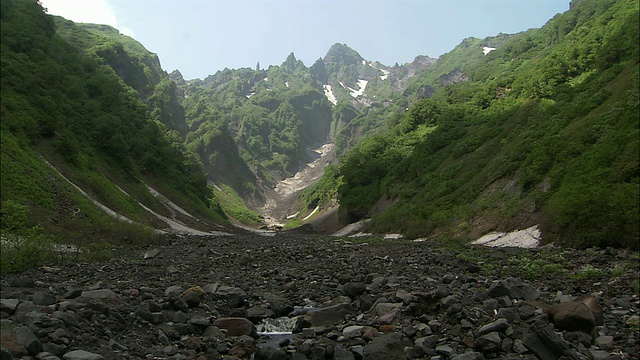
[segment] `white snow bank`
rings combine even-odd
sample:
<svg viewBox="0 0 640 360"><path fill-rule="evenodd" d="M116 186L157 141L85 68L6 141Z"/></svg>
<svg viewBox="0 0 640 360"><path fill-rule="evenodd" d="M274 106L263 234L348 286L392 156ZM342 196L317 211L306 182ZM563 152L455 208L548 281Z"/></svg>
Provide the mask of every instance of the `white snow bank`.
<svg viewBox="0 0 640 360"><path fill-rule="evenodd" d="M332 90L331 85L323 85L323 87L324 93L328 100L334 105L338 104L337 103L337 100Z"/></svg>
<svg viewBox="0 0 640 360"><path fill-rule="evenodd" d="M490 47L485 46L484 48L483 46L483 51L484 55L486 55L492 51L497 49L496 48Z"/></svg>
<svg viewBox="0 0 640 360"><path fill-rule="evenodd" d="M316 213L318 212L319 208L319 206L315 206L317 207L308 215L304 218L303 217L302 221L306 221L307 220Z"/></svg>
<svg viewBox="0 0 640 360"><path fill-rule="evenodd" d="M529 228L508 233L494 232L487 234L472 242L473 245L482 245L492 247L510 247L527 248L529 249L538 247L540 241L541 235L538 225L536 225Z"/></svg>
<svg viewBox="0 0 640 360"><path fill-rule="evenodd" d="M344 227L331 235L337 237L346 236L355 232L359 230L365 226L369 221L370 223L370 219L366 219L355 223L350 224Z"/></svg>
<svg viewBox="0 0 640 360"><path fill-rule="evenodd" d="M363 94L368 83L368 81L367 80L359 79L357 83L357 84L359 88L358 90L353 89L349 87L348 89L350 90L350 95L355 98L362 95Z"/></svg>
<svg viewBox="0 0 640 360"><path fill-rule="evenodd" d="M382 69L380 69L383 73L384 74L380 76L380 79L383 80L387 79L390 72L390 71Z"/></svg>

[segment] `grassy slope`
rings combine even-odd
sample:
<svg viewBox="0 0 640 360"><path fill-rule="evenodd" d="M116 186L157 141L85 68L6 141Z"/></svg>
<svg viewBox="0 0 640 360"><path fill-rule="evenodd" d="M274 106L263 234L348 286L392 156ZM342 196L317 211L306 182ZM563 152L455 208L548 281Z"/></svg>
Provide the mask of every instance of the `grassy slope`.
<svg viewBox="0 0 640 360"><path fill-rule="evenodd" d="M34 2L23 0L2 0L2 187L1 192L3 227L3 237L33 229L57 242L87 245L107 243L126 244L151 241L154 234L147 228L162 225L140 206L139 202L168 217L171 212L149 192L142 181L151 185L180 206L203 220L202 225L209 227L215 222L226 223L225 215L216 207L208 208L206 179L201 164L191 163L187 153L164 134L162 126L152 121L147 107L140 100L140 94L123 82L109 65L102 62L96 54L85 53L67 43L57 35L53 20ZM102 212L44 163L44 157L69 179L108 207L145 226L138 226L116 221ZM18 223L7 225L15 210L26 216ZM66 24L65 34L73 34L73 24ZM84 31L79 38L90 39Z"/></svg>

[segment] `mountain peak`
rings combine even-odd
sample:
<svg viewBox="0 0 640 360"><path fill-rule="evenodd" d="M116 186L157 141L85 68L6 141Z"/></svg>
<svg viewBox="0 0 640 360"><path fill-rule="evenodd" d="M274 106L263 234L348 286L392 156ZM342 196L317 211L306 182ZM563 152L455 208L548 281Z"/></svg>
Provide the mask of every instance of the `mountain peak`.
<svg viewBox="0 0 640 360"><path fill-rule="evenodd" d="M299 67L304 65L301 60L296 59L296 58L293 52L291 52L283 63L282 68L290 70L294 70Z"/></svg>
<svg viewBox="0 0 640 360"><path fill-rule="evenodd" d="M324 59L324 63L337 63L345 65L353 65L361 63L364 60L360 54L345 44L335 43L329 50L327 54Z"/></svg>

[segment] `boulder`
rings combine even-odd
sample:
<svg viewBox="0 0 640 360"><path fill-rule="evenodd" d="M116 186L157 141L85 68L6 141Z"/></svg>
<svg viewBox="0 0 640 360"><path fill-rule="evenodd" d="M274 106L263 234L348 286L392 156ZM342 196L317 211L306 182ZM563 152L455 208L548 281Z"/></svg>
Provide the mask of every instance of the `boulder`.
<svg viewBox="0 0 640 360"><path fill-rule="evenodd" d="M252 322L245 318L233 317L223 317L215 320L213 325L221 329L227 329L227 336L235 336L250 335L254 332L254 328Z"/></svg>
<svg viewBox="0 0 640 360"><path fill-rule="evenodd" d="M367 345L363 348L363 358L369 360L378 360L401 359L405 358L402 341L400 335L396 333L388 333L374 339Z"/></svg>
<svg viewBox="0 0 640 360"><path fill-rule="evenodd" d="M571 301L553 305L548 310L549 317L557 329L571 331L582 331L588 333L596 326L596 320L594 314L588 306L582 302Z"/></svg>
<svg viewBox="0 0 640 360"><path fill-rule="evenodd" d="M311 311L300 318L296 327L296 330L300 331L305 327L334 326L340 324L345 320L345 316L356 314L356 309L348 303L343 303Z"/></svg>
<svg viewBox="0 0 640 360"><path fill-rule="evenodd" d="M537 356L541 360L557 360L561 358L568 360L580 360L582 359L576 352L571 350L567 343L556 333L555 333L551 324L544 324L540 322L535 322L529 329L530 334L524 339L523 343L526 348Z"/></svg>

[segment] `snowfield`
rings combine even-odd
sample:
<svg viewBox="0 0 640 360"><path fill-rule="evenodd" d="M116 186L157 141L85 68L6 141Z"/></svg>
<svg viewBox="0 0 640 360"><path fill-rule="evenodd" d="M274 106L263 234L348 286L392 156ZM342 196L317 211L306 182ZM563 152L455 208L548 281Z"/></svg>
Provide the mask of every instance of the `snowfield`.
<svg viewBox="0 0 640 360"><path fill-rule="evenodd" d="M497 49L496 48L490 47L485 46L484 48L483 46L483 51L484 55L486 55L492 51Z"/></svg>
<svg viewBox="0 0 640 360"><path fill-rule="evenodd" d="M359 79L357 83L359 88L359 90L356 90L349 87L348 89L350 90L350 95L355 98L356 98L362 95L363 94L368 83L368 81L367 80Z"/></svg>
<svg viewBox="0 0 640 360"><path fill-rule="evenodd" d="M323 85L323 87L324 93L328 100L334 105L338 104L337 103L337 100L332 90L331 85Z"/></svg>

